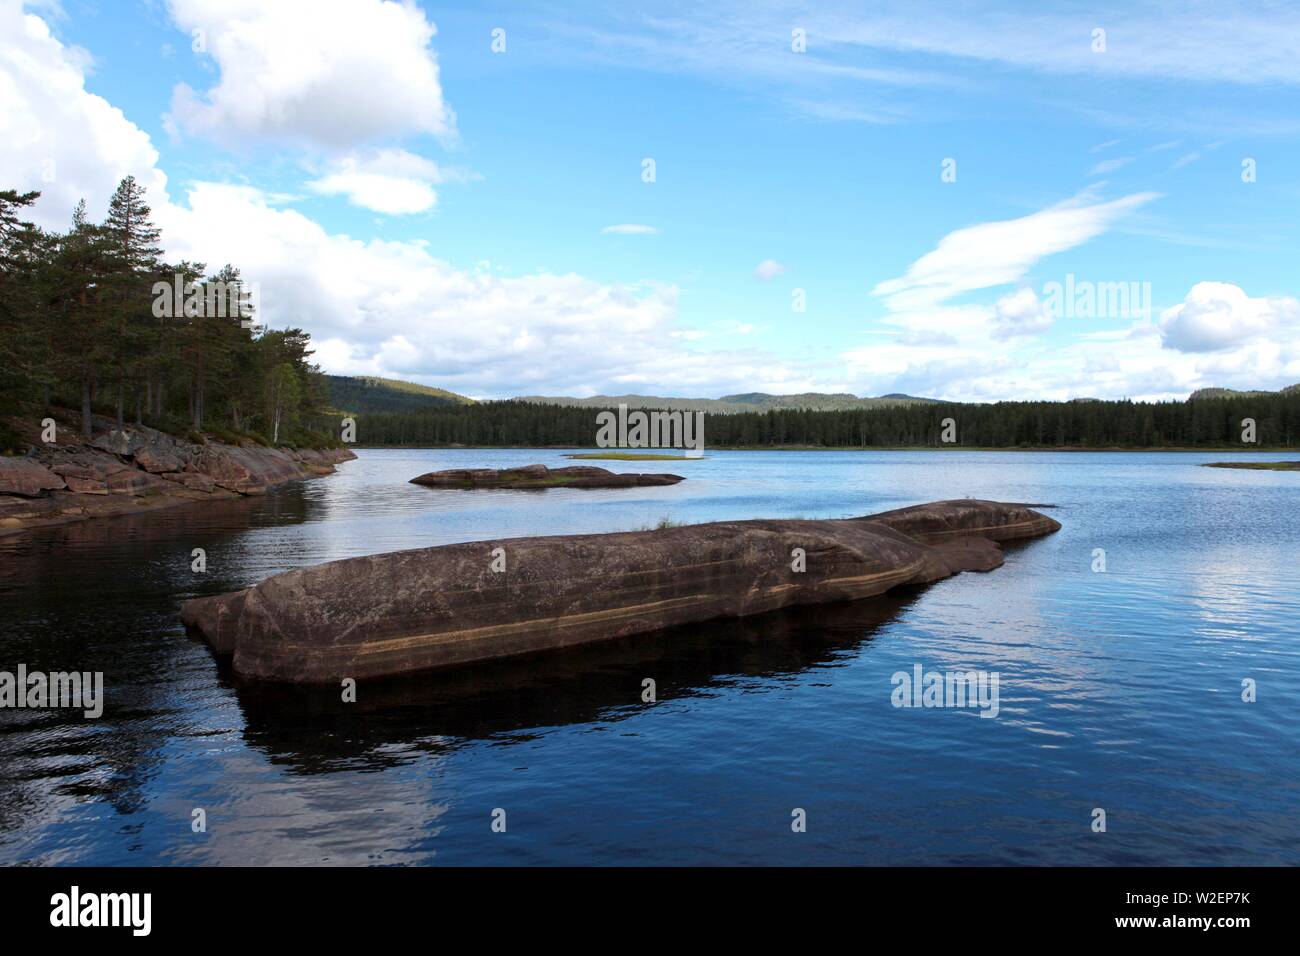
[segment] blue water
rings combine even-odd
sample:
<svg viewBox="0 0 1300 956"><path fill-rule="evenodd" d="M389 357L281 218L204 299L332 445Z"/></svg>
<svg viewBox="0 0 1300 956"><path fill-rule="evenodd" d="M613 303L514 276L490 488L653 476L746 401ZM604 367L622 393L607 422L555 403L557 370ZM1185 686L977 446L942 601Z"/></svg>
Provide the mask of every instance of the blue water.
<svg viewBox="0 0 1300 956"><path fill-rule="evenodd" d="M614 470L674 470L689 477L679 486L601 491L469 492L418 488L406 480L434 468L565 462L558 450L365 450L335 475L230 504L207 504L0 539L0 669L104 670L107 710L97 722L60 711L0 711L0 863L165 864L693 864L1292 864L1300 860L1300 570L1300 474L1198 468L1225 453L714 452L703 462L606 463ZM361 688L357 704L342 704L336 691L244 687L177 623L181 600L246 586L284 569L393 549L516 535L630 530L668 518L683 522L756 517L841 517L960 496L1052 503L1061 533L1009 549L1005 567L866 602L690 628L560 654ZM923 668L999 673L1000 715L987 720L971 709L894 708L891 674ZM207 573L189 570L194 547L207 550ZM656 680L657 702L641 702L643 679ZM207 832L191 832L193 809L206 811ZM794 809L806 811L807 832L791 831ZM1106 832L1092 832L1095 807L1106 811ZM505 810L506 833L491 832L495 809ZM1256 681L1257 701L1241 700L1245 678ZM1094 573L1094 549L1104 549L1107 571Z"/></svg>

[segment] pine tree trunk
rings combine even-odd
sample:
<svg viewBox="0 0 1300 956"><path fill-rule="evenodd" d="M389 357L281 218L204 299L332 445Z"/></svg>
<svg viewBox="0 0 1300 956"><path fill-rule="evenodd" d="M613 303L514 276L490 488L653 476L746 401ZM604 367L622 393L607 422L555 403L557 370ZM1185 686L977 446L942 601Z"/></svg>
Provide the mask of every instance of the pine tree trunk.
<svg viewBox="0 0 1300 956"><path fill-rule="evenodd" d="M88 442L92 436L92 415L91 382L89 374L83 374L82 383L82 437Z"/></svg>
<svg viewBox="0 0 1300 956"><path fill-rule="evenodd" d="M124 388L119 384L116 395L116 412L117 426L118 430L124 430Z"/></svg>
<svg viewBox="0 0 1300 956"><path fill-rule="evenodd" d="M135 422L137 426L143 426L143 397L141 392L137 389L136 394Z"/></svg>

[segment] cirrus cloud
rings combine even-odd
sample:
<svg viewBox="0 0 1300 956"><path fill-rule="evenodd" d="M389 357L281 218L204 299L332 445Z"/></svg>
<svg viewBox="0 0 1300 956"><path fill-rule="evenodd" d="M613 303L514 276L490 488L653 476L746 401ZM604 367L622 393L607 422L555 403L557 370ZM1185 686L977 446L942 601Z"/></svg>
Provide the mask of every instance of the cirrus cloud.
<svg viewBox="0 0 1300 956"><path fill-rule="evenodd" d="M634 235L651 235L658 234L659 230L655 227L643 224L634 224L629 223L605 226L601 230L601 234Z"/></svg>
<svg viewBox="0 0 1300 956"><path fill-rule="evenodd" d="M1018 219L982 223L949 232L932 251L913 262L904 276L878 283L871 294L883 297L887 308L895 312L932 308L963 293L1019 282L1038 260L1081 244L1103 233L1115 219L1158 197L1156 193L1144 192L1105 202L1094 200L1086 193Z"/></svg>

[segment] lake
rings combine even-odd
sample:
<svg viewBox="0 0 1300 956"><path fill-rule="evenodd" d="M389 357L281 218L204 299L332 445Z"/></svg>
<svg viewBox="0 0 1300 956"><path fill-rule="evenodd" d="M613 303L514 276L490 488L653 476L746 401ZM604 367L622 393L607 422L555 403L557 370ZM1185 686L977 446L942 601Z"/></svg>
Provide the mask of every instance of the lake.
<svg viewBox="0 0 1300 956"><path fill-rule="evenodd" d="M530 492L433 490L407 481L439 468L570 463L556 450L363 450L333 476L280 488L262 498L199 505L0 538L0 669L104 671L107 704L98 721L67 711L0 710L0 864L1296 864L1300 854L1300 474L1199 468L1227 453L711 452L705 461L595 462L616 471L675 471L689 479L672 487ZM1006 566L867 602L687 628L539 657L391 682L362 682L356 704L343 704L339 690L241 686L177 620L183 599L245 587L277 572L339 558L467 540L642 528L658 523L770 517L837 518L965 496L1056 505L1059 534L1008 548ZM891 675L923 669L997 672L1001 683L999 716L983 720L975 709L893 707ZM191 571L192 549L206 550L207 572ZM506 832L492 832L493 811L505 810ZM192 832L193 810L206 813L206 832ZM794 810L806 814L806 833L791 830ZM657 700L642 702L645 679L655 681ZM1105 810L1106 832L1093 832L1095 809ZM1243 680L1254 681L1256 700L1243 701Z"/></svg>

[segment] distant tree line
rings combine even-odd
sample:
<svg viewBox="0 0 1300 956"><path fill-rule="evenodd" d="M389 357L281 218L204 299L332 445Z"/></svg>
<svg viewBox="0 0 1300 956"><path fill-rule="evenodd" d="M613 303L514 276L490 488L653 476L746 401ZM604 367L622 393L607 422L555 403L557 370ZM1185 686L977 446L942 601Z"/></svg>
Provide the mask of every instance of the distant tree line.
<svg viewBox="0 0 1300 956"><path fill-rule="evenodd" d="M1283 393L1151 403L1127 401L1005 402L989 404L923 403L856 410L779 410L706 416L705 446L724 447L949 447L943 440L945 419L952 419L956 446L1002 448L1028 447L1129 448L1192 447L1253 447L1243 442L1243 420L1252 419L1258 445L1295 447L1300 441L1300 389ZM357 419L357 442L362 445L448 446L595 446L598 409L505 401L431 408L413 412L361 414Z"/></svg>
<svg viewBox="0 0 1300 956"><path fill-rule="evenodd" d="M402 381L368 376L325 375L331 408L346 412L405 412L443 405L472 403L470 399L445 390Z"/></svg>
<svg viewBox="0 0 1300 956"><path fill-rule="evenodd" d="M250 305L233 299L233 290L243 288L239 270L229 264L210 275L203 262L165 262L143 187L127 176L114 191L104 223L88 222L84 201L78 205L67 232L47 231L23 219L24 213L40 197L38 192L0 191L0 334L6 358L0 366L0 417L62 409L77 409L82 436L90 438L94 413L114 418L120 428L129 421L183 434L190 431L276 442L312 440L302 430L304 422L329 406L322 375L311 361L310 338L302 329L263 330L254 325Z"/></svg>

